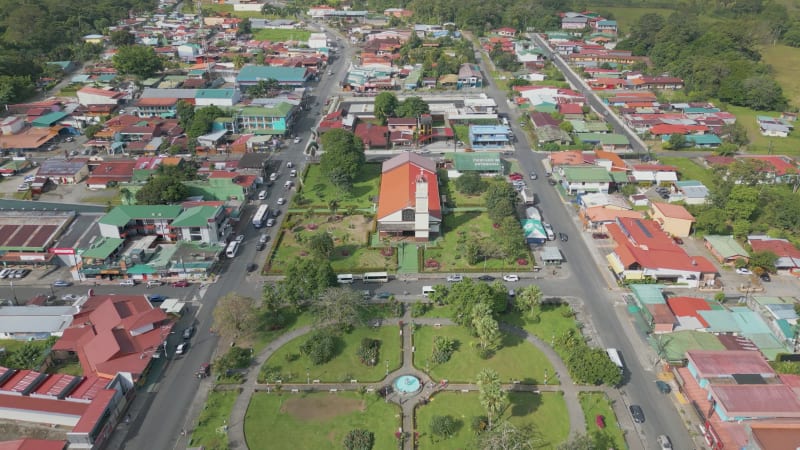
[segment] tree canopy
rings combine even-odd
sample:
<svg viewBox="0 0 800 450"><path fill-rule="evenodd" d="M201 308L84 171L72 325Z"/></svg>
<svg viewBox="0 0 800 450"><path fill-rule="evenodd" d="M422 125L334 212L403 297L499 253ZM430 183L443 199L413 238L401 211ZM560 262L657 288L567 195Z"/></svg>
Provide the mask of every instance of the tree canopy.
<svg viewBox="0 0 800 450"><path fill-rule="evenodd" d="M296 305L309 300L314 300L328 288L336 285L336 276L328 260L322 260L314 258L297 258L290 261L287 265L284 272L285 277L279 284L279 290L287 302Z"/></svg>
<svg viewBox="0 0 800 450"><path fill-rule="evenodd" d="M320 161L322 171L335 186L343 190L349 190L365 161L364 149L361 139L349 131L341 129L333 129L324 133L321 138L322 147L324 151Z"/></svg>
<svg viewBox="0 0 800 450"><path fill-rule="evenodd" d="M325 325L346 331L365 322L366 312L368 303L361 293L354 290L348 287L332 287L325 290L314 302L311 306L311 311L317 325Z"/></svg>
<svg viewBox="0 0 800 450"><path fill-rule="evenodd" d="M126 75L134 75L142 79L148 78L163 70L164 66L164 61L155 52L153 47L141 45L125 45L118 48L116 53L113 57L114 68L121 74Z"/></svg>
<svg viewBox="0 0 800 450"><path fill-rule="evenodd" d="M215 331L224 336L232 337L248 335L254 331L258 323L258 312L256 306L255 300L252 298L233 293L224 296L220 299L217 306L213 311L213 326Z"/></svg>

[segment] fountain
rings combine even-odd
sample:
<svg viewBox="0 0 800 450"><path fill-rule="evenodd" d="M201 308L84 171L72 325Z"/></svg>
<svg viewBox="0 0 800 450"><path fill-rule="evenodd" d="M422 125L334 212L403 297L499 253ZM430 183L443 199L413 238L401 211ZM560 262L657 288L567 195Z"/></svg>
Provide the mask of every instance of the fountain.
<svg viewBox="0 0 800 450"><path fill-rule="evenodd" d="M395 379L393 385L396 391L402 394L411 394L416 393L422 388L420 381L417 377L410 375L404 375Z"/></svg>

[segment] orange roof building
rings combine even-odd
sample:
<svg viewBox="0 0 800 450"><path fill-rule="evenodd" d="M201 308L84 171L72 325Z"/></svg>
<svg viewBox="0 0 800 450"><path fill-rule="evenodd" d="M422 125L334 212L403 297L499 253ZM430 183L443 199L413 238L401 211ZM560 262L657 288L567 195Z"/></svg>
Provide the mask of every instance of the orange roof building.
<svg viewBox="0 0 800 450"><path fill-rule="evenodd" d="M424 242L440 232L442 215L435 161L409 151L383 162L377 214L377 228L381 236L412 236L418 241Z"/></svg>

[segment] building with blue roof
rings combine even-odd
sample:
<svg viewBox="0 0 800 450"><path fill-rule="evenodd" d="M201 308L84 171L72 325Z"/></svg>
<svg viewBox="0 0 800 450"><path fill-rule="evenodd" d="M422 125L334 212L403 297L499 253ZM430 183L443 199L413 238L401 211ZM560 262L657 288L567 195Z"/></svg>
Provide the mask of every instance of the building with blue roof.
<svg viewBox="0 0 800 450"><path fill-rule="evenodd" d="M508 126L500 125L469 125L469 145L476 150L501 150L506 148L510 143L511 130Z"/></svg>

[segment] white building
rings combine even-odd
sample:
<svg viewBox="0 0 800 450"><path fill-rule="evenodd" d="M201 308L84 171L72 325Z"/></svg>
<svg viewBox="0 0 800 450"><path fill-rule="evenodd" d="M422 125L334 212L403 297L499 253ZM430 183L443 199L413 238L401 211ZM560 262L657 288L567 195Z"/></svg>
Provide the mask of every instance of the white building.
<svg viewBox="0 0 800 450"><path fill-rule="evenodd" d="M313 49L328 48L328 41L326 33L312 33L308 39L308 47Z"/></svg>
<svg viewBox="0 0 800 450"><path fill-rule="evenodd" d="M37 340L46 339L52 336L61 336L64 330L72 324L73 316L79 310L74 306L33 306L5 306L0 309L0 339L31 340Z"/></svg>
<svg viewBox="0 0 800 450"><path fill-rule="evenodd" d="M77 95L79 103L84 106L95 105L116 105L122 102L122 101L126 93L107 89L102 89L89 86L86 86L77 91Z"/></svg>

